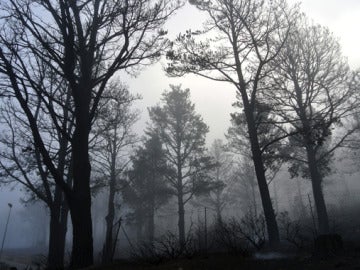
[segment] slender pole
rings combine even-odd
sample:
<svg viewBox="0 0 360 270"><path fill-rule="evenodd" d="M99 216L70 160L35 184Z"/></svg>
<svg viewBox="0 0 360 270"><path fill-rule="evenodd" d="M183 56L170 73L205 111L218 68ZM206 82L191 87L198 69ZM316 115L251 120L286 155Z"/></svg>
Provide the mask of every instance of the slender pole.
<svg viewBox="0 0 360 270"><path fill-rule="evenodd" d="M207 209L206 207L204 208L205 212L204 215L205 213L205 252L207 252Z"/></svg>
<svg viewBox="0 0 360 270"><path fill-rule="evenodd" d="M6 224L4 233L2 241L2 244L0 252L0 261L1 259L4 245L7 232L8 225L10 217L12 206L12 204L10 203L8 203L9 209L9 211Z"/></svg>

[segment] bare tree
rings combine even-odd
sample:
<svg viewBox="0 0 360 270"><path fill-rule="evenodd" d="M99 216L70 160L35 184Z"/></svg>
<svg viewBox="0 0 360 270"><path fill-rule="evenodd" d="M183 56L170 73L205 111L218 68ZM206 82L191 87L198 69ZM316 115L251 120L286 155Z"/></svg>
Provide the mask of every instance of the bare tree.
<svg viewBox="0 0 360 270"><path fill-rule="evenodd" d="M190 31L178 37L174 44L174 49L168 52L167 56L170 61L167 71L171 76L181 76L188 73L193 73L212 80L229 83L234 86L241 99L241 104L244 111L253 160L261 196L270 244L275 244L279 242L279 233L266 179L263 160L254 115L258 96L261 91L261 83L267 76L269 63L274 60L282 49L291 28L291 22L297 9L289 9L284 0L269 1L253 0L217 0L201 1L193 0L191 1L198 9L207 13L209 18L203 31ZM196 37L205 36L200 41L196 41Z"/></svg>
<svg viewBox="0 0 360 270"><path fill-rule="evenodd" d="M0 70L3 88L7 87L13 94L27 118L32 134L34 143L39 150L43 162L56 182L64 191L70 210L73 228L73 242L71 268L85 267L93 263L93 244L91 214L90 176L91 168L89 157L89 136L93 119L105 87L112 76L119 70L135 71L142 65L150 64L156 60L167 45L167 41L163 36L167 33L161 28L170 15L179 7L179 1L162 0L152 1L148 0L104 1L99 0L89 1L77 1L71 0L51 1L10 0L1 3L0 62ZM56 110L49 104L49 100L57 102L46 88L48 81L43 79L38 72L40 66L44 66L63 80L71 96L72 112L75 119L75 130L67 139L71 144L73 185L68 185L51 158L44 144L44 140L34 116L34 111L28 102L29 96L36 95L41 99L43 109L50 115L54 125L63 133Z"/></svg>
<svg viewBox="0 0 360 270"><path fill-rule="evenodd" d="M67 228L68 207L62 191L59 186L56 186L52 177L49 173L47 169L43 167L41 156L37 147L34 143L31 135L30 128L21 109L9 99L8 101L4 101L0 109L1 121L3 125L3 132L0 138L0 144L2 147L0 165L0 170L2 178L0 183L12 185L20 184L25 188L28 197L24 199L25 202L41 200L48 207L50 214L49 246L47 266L50 268L63 268L65 247L65 240ZM64 179L70 184L72 180L69 169L71 157L68 141L57 130L51 123L48 116L41 111L40 103L35 101L33 104L36 109L34 117L39 125L39 130L47 140L44 143L47 150L51 156L59 171L64 175ZM74 126L66 107L62 111L58 110L58 115L62 115L62 126L70 133Z"/></svg>
<svg viewBox="0 0 360 270"><path fill-rule="evenodd" d="M274 91L268 92L267 99L272 102L274 112L279 119L275 123L285 130L297 133L289 139L290 149L287 154L290 160L294 161L295 165L293 172L299 171L301 167L305 167L303 176L308 176L311 180L318 220L320 234L329 234L329 222L322 188L323 178L329 168L329 163L332 154L355 129L347 130L343 136L336 136L332 131L335 126L341 124L344 118L353 113L354 105L352 98L353 92L349 85L351 74L346 59L342 56L339 44L327 28L316 25L309 25L304 18L301 18L291 32L279 57L272 62L275 71L269 84Z"/></svg>
<svg viewBox="0 0 360 270"><path fill-rule="evenodd" d="M101 260L105 263L112 261L115 249L114 230L115 217L117 216L115 206L116 195L122 187L121 180L125 177L124 174L130 159L132 148L138 140L132 129L139 116L139 112L131 108L134 102L141 97L137 96L132 96L126 86L122 85L118 80L110 83L103 95L93 128L94 134L92 145L91 154L93 162L93 170L96 180L95 186L97 190L104 187L108 188L108 206L106 219L106 233L104 246Z"/></svg>

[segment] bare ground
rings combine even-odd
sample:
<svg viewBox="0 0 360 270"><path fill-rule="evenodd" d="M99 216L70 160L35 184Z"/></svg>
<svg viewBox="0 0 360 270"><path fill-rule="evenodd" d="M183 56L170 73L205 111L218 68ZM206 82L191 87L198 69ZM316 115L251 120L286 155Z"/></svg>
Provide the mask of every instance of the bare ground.
<svg viewBox="0 0 360 270"><path fill-rule="evenodd" d="M153 265L126 261L119 261L111 265L99 267L95 267L92 269L98 269L111 270L115 269L128 270L132 269L137 270L143 269L146 270L150 269L167 270L234 270L238 269L261 270L320 270L345 269L360 270L360 252L350 252L350 253L327 259L318 259L307 256L299 256L291 258L281 259L271 259L263 260L247 258L243 258L239 256L223 254L213 254L206 256L201 256L190 259L183 259L165 262L157 265Z"/></svg>

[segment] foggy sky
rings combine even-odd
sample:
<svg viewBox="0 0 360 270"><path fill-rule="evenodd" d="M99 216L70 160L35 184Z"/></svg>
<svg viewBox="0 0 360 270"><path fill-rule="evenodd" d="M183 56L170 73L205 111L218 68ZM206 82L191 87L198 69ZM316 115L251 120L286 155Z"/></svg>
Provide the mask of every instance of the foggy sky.
<svg viewBox="0 0 360 270"><path fill-rule="evenodd" d="M136 130L141 133L148 118L147 107L156 105L159 101L163 90L168 89L168 84L182 84L183 88L190 88L192 100L196 105L196 111L202 115L205 121L210 127L210 132L207 137L207 142L209 146L213 140L219 138L224 138L224 134L228 128L230 119L229 113L235 110L230 106L235 100L235 91L233 87L225 83L211 81L191 74L181 78L168 78L163 72L162 67L165 66L165 61L145 69L137 78L127 78L126 82L130 87L131 93L140 93L144 99L136 104L142 112L142 118L136 126ZM343 51L344 56L348 57L349 63L353 69L360 68L360 35L358 35L358 27L360 24L360 0L303 0L301 4L301 8L307 15L313 21L329 28L339 40ZM201 25L206 17L205 14L200 12L190 5L186 5L183 9L178 12L167 24L167 28L170 38L176 37L180 32L184 33L188 29L196 30L201 29ZM294 0L288 0L289 4L297 3L300 1Z"/></svg>

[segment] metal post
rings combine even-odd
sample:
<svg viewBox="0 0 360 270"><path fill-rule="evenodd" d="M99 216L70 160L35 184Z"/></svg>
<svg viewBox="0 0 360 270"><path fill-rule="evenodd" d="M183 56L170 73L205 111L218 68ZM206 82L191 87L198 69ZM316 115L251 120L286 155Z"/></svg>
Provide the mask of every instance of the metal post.
<svg viewBox="0 0 360 270"><path fill-rule="evenodd" d="M2 241L2 244L0 252L0 261L1 259L4 245L7 232L8 225L10 217L12 206L12 204L10 203L8 203L9 209L9 211L6 224L4 233Z"/></svg>

